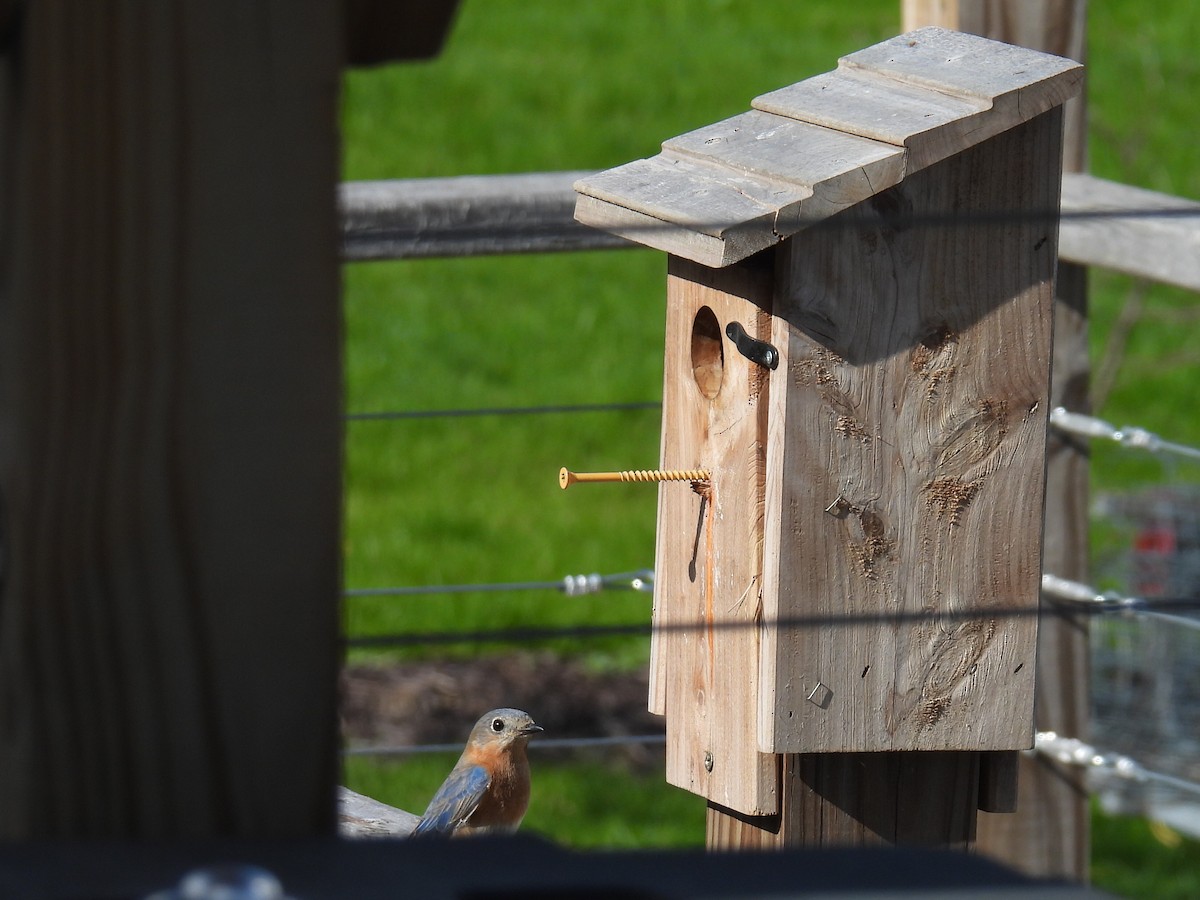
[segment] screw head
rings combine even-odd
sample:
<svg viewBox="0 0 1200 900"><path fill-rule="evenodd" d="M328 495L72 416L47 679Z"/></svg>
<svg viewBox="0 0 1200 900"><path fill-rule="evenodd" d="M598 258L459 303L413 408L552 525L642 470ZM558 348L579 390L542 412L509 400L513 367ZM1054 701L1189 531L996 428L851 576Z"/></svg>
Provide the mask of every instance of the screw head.
<svg viewBox="0 0 1200 900"><path fill-rule="evenodd" d="M704 767L707 772L712 773L714 762L712 754L710 751L706 751L704 757Z"/></svg>

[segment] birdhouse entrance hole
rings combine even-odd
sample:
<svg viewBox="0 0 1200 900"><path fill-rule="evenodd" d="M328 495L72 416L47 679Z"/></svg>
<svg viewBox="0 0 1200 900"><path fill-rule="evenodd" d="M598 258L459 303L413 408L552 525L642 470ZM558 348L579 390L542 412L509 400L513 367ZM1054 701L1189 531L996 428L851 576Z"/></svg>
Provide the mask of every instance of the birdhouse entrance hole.
<svg viewBox="0 0 1200 900"><path fill-rule="evenodd" d="M700 391L705 398L712 400L718 395L722 385L724 359L722 335L720 325L714 312L708 306L703 306L697 312L693 322L691 344L691 358L693 375Z"/></svg>

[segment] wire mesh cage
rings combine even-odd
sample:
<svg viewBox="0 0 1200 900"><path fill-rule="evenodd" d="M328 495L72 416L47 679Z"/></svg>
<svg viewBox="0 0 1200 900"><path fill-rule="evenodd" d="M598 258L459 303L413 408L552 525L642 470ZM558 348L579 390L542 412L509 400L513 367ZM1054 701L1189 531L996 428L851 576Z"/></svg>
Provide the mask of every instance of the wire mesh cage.
<svg viewBox="0 0 1200 900"><path fill-rule="evenodd" d="M1200 782L1200 621L1194 601L1200 597L1200 488L1157 487L1130 494L1102 497L1096 510L1124 544L1124 551L1114 554L1100 572L1110 583L1119 579L1128 595L1161 602L1167 612L1151 616L1132 614L1097 617L1092 625L1093 702L1092 739L1098 744L1136 759L1146 768L1194 783ZM1193 834L1200 834L1200 797L1162 780L1117 778L1098 770L1095 787L1103 805L1113 812L1148 815ZM1179 601L1180 611L1170 612L1171 601Z"/></svg>

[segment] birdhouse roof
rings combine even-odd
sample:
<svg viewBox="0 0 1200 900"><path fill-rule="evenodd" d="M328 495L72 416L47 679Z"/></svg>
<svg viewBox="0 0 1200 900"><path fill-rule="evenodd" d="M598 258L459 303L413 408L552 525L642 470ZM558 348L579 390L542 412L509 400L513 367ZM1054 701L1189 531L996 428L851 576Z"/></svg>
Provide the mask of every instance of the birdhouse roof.
<svg viewBox="0 0 1200 900"><path fill-rule="evenodd" d="M715 268L733 264L902 181L909 174L946 159L1061 104L1079 91L1084 67L1075 61L933 26L911 32L841 58L837 69L753 99L752 110L663 142L660 154L586 177L574 184L578 194L575 215L580 222Z"/></svg>

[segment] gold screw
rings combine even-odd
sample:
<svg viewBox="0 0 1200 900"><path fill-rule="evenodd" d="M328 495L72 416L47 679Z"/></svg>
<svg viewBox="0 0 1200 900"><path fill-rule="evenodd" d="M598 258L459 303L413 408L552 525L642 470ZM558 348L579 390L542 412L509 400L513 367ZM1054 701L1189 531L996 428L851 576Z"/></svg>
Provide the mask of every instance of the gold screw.
<svg viewBox="0 0 1200 900"><path fill-rule="evenodd" d="M687 470L632 470L613 472L575 473L564 467L559 472L560 487L564 490L574 483L620 482L652 482L675 481L707 482L710 478L710 471L705 469Z"/></svg>

